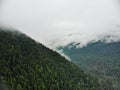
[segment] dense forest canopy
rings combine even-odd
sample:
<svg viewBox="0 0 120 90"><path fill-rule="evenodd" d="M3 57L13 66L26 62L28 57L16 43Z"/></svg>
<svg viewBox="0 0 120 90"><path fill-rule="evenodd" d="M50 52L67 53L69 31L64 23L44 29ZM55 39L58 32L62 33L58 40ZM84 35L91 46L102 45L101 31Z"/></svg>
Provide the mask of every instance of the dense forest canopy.
<svg viewBox="0 0 120 90"><path fill-rule="evenodd" d="M102 81L100 81L96 78L86 73L75 65L64 58L54 51L51 50L47 48L41 44L33 40L29 37L17 31L13 31L5 30L1 28L0 31L0 89L4 90L8 89L9 90L102 90L106 89L108 87L104 87L104 86L106 82Z"/></svg>

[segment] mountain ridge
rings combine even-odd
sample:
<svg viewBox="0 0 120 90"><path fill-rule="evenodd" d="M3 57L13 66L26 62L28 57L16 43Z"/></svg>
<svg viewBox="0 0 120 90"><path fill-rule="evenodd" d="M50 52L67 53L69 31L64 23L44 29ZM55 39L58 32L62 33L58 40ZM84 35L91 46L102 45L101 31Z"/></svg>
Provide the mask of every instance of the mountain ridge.
<svg viewBox="0 0 120 90"><path fill-rule="evenodd" d="M104 79L109 79L113 82L113 86L116 86L117 89L114 88L113 90L119 90L120 86L119 82L120 70L120 44L119 40L118 42L107 43L99 41L98 42L90 43L88 45L81 48L76 48L75 44L71 44L65 47L61 47L57 48L58 52L60 50L71 59L71 62L73 62L78 66L84 70L87 71L93 75L95 75L97 77Z"/></svg>
<svg viewBox="0 0 120 90"><path fill-rule="evenodd" d="M76 48L81 48L87 46L89 44L96 43L94 42L98 42L101 41L99 42L110 43L119 42L120 40L120 32L110 32L106 34L94 35L88 33L88 35L83 33L84 34L80 33L73 33L68 35L61 38L60 38L53 40L49 41L48 46L51 46L49 47L55 50L59 47L64 47L69 46L73 44L73 46L76 46Z"/></svg>
<svg viewBox="0 0 120 90"><path fill-rule="evenodd" d="M16 32L5 30L7 31L1 30L0 31L0 68L1 66L0 73L0 85L3 90L5 90L2 88L7 88L10 90L41 90L39 89L46 90L81 90L79 89L86 90L101 90L102 87L104 90L104 84L100 84L97 78L93 77L90 75L86 73L71 62L70 62L63 57L62 57L57 53L54 51L49 49L43 45L37 42L24 34Z"/></svg>

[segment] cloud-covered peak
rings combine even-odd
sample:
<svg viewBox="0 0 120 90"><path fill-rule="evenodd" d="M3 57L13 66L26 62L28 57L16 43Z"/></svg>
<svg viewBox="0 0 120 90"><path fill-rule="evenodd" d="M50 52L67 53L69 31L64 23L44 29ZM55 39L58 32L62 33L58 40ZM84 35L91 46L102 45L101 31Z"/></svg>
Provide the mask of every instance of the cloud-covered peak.
<svg viewBox="0 0 120 90"><path fill-rule="evenodd" d="M105 31L104 33L103 30L100 34L100 32L89 33L85 32L83 33L78 33L80 32L76 33L70 34L61 38L54 40L51 41L48 46L49 46L55 49L56 48L61 46L64 47L72 43L74 45L76 45L76 48L80 48L85 46L90 43L93 43L99 41L107 43L115 42L120 41L120 26L119 29L117 25L115 29L114 27L114 30Z"/></svg>
<svg viewBox="0 0 120 90"><path fill-rule="evenodd" d="M13 27L32 37L34 39L40 42L41 42L49 47L53 47L69 45L67 44L72 43L80 43L79 47L85 46L88 43L92 41L96 41L101 40L107 36L108 36L106 42L117 41L119 40L120 34L120 1L118 0L2 0L2 3L0 7L0 23ZM51 46L50 42L55 43Z"/></svg>

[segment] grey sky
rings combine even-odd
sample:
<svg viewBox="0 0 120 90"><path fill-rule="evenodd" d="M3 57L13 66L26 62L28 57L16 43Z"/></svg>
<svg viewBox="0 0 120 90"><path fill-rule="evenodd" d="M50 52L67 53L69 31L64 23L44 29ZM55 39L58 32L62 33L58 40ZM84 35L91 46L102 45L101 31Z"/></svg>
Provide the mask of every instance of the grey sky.
<svg viewBox="0 0 120 90"><path fill-rule="evenodd" d="M120 1L118 0L4 0L0 13L0 19L2 23L16 28L21 31L27 34L38 41L39 41L47 45L47 44L51 42L55 42L59 40L56 44L57 45L66 45L71 42L81 42L84 44L83 45L90 41L96 39L97 41L99 37L103 38L105 34L106 35L112 35L118 39L119 41L120 37L120 26L119 28L120 22ZM72 36L68 37L69 34L73 34Z"/></svg>

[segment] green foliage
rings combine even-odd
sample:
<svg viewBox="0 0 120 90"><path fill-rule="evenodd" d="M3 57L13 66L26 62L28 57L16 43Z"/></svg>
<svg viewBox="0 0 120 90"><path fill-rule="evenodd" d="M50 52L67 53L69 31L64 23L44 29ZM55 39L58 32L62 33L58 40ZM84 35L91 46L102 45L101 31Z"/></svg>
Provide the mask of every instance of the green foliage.
<svg viewBox="0 0 120 90"><path fill-rule="evenodd" d="M2 83L8 86L10 90L103 90L100 86L100 84L97 79L92 77L84 72L79 68L72 63L68 61L63 57L62 57L57 53L47 48L41 44L36 42L30 38L25 35L15 31L11 32L12 31L6 31L0 30L0 83Z"/></svg>

